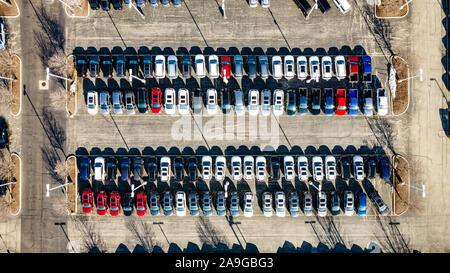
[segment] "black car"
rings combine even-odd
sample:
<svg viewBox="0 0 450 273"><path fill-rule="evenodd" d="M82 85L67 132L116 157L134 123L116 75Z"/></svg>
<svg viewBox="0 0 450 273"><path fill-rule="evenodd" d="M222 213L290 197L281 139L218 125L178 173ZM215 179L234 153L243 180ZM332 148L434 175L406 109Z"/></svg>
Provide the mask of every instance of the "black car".
<svg viewBox="0 0 450 273"><path fill-rule="evenodd" d="M106 56L103 58L102 67L104 78L112 78L112 57L110 56Z"/></svg>
<svg viewBox="0 0 450 273"><path fill-rule="evenodd" d="M340 200L339 195L337 192L333 192L331 193L330 206L331 214L334 216L338 216L340 213Z"/></svg>
<svg viewBox="0 0 450 273"><path fill-rule="evenodd" d="M183 158L181 157L176 157L174 160L174 165L175 181L180 182L183 180L184 174L184 167Z"/></svg>
<svg viewBox="0 0 450 273"><path fill-rule="evenodd" d="M271 157L271 177L273 181L280 181L281 176L280 175L280 162L279 157L275 156Z"/></svg>
<svg viewBox="0 0 450 273"><path fill-rule="evenodd" d="M0 149L3 149L7 147L8 145L8 139L7 126L5 122L4 121L1 125L0 123Z"/></svg>
<svg viewBox="0 0 450 273"><path fill-rule="evenodd" d="M141 157L135 157L133 161L133 179L136 181L140 181L142 178L143 170L142 172L143 166L143 161Z"/></svg>
<svg viewBox="0 0 450 273"><path fill-rule="evenodd" d="M87 59L86 55L77 55L76 58L76 64L77 76L85 78L86 76L87 71L87 67L86 62L87 64Z"/></svg>
<svg viewBox="0 0 450 273"><path fill-rule="evenodd" d="M112 4L114 9L119 10L123 9L122 8L122 0L112 0Z"/></svg>
<svg viewBox="0 0 450 273"><path fill-rule="evenodd" d="M223 114L227 114L230 113L231 109L231 95L229 91L224 90L224 91L221 92L222 111Z"/></svg>
<svg viewBox="0 0 450 273"><path fill-rule="evenodd" d="M142 87L137 90L137 101L138 111L141 113L147 113L148 111L148 103L147 94L148 92L146 88L144 87Z"/></svg>
<svg viewBox="0 0 450 273"><path fill-rule="evenodd" d="M317 115L320 114L321 108L321 89L315 88L313 88L312 91L312 99L311 112L313 115Z"/></svg>
<svg viewBox="0 0 450 273"><path fill-rule="evenodd" d="M351 161L347 158L341 158L340 162L341 170L341 176L343 180L347 180L350 179L351 171Z"/></svg>
<svg viewBox="0 0 450 273"><path fill-rule="evenodd" d="M92 78L98 77L99 58L97 55L96 55L94 55L90 57L89 68L90 73L90 77L94 77Z"/></svg>
<svg viewBox="0 0 450 273"><path fill-rule="evenodd" d="M127 157L123 157L121 161L121 167L120 165L121 175L121 180L125 182L125 181L128 182L130 181L130 159Z"/></svg>
<svg viewBox="0 0 450 273"><path fill-rule="evenodd" d="M131 193L129 193L127 192L120 196L124 196L122 198L122 206L123 212L125 216L131 216L133 212L133 198L131 197Z"/></svg>
<svg viewBox="0 0 450 273"><path fill-rule="evenodd" d="M111 10L110 9L110 4L109 0L100 0L101 2L101 4L102 10L107 11Z"/></svg>
<svg viewBox="0 0 450 273"><path fill-rule="evenodd" d="M100 8L99 1L100 0L89 0L90 7L95 10L96 10Z"/></svg>
<svg viewBox="0 0 450 273"><path fill-rule="evenodd" d="M189 55L186 55L182 57L181 67L182 73L182 75L187 79L189 79L191 76L191 59Z"/></svg>
<svg viewBox="0 0 450 273"><path fill-rule="evenodd" d="M256 72L256 56L252 55L250 55L247 60L248 68L248 75L250 79L252 79L256 78L257 73Z"/></svg>
<svg viewBox="0 0 450 273"><path fill-rule="evenodd" d="M142 70L145 78L150 78L152 75L152 56L148 54L147 54L143 56L142 66Z"/></svg>
<svg viewBox="0 0 450 273"><path fill-rule="evenodd" d="M147 166L147 170L148 178L149 182L155 182L157 179L157 160L155 157L151 157L148 159Z"/></svg>
<svg viewBox="0 0 450 273"><path fill-rule="evenodd" d="M371 157L367 162L367 177L371 179L375 178L376 174L376 166L377 168L376 159L373 157Z"/></svg>
<svg viewBox="0 0 450 273"><path fill-rule="evenodd" d="M115 158L113 157L108 157L107 160L107 179L110 180L114 181L116 179L117 171L117 163Z"/></svg>
<svg viewBox="0 0 450 273"><path fill-rule="evenodd" d="M196 157L190 157L188 160L188 172L189 180L192 182L196 182L198 177L197 162L197 161Z"/></svg>
<svg viewBox="0 0 450 273"><path fill-rule="evenodd" d="M125 56L121 54L116 56L116 73L117 77L124 77L125 75Z"/></svg>
<svg viewBox="0 0 450 273"><path fill-rule="evenodd" d="M132 58L131 56L129 60L128 61L128 70L131 70L131 75L136 76L137 76L138 65L138 61L136 57L134 55Z"/></svg>

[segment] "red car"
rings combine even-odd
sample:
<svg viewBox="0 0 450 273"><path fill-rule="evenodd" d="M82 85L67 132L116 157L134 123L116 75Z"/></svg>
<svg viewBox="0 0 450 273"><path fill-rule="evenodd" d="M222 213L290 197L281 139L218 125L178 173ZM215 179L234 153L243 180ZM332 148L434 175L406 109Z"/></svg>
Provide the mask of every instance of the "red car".
<svg viewBox="0 0 450 273"><path fill-rule="evenodd" d="M152 113L156 113L154 114L160 113L161 109L161 89L159 88L152 88L151 101L151 105Z"/></svg>
<svg viewBox="0 0 450 273"><path fill-rule="evenodd" d="M146 214L146 195L144 192L140 192L136 194L136 208L137 214L138 216L142 216Z"/></svg>
<svg viewBox="0 0 450 273"><path fill-rule="evenodd" d="M359 79L359 73L358 69L359 65L359 61L357 56L351 56L348 58L349 66L348 64L349 70L349 82L357 82Z"/></svg>
<svg viewBox="0 0 450 273"><path fill-rule="evenodd" d="M120 196L118 192L117 191L113 191L110 195L109 202L110 212L111 216L116 216L119 214L120 210Z"/></svg>
<svg viewBox="0 0 450 273"><path fill-rule="evenodd" d="M222 56L224 57L221 57L222 68L221 75L224 79L230 79L231 73L231 61L230 57L226 56Z"/></svg>
<svg viewBox="0 0 450 273"><path fill-rule="evenodd" d="M100 191L97 195L96 201L97 211L98 215L105 215L107 211L107 196L105 192L104 191Z"/></svg>
<svg viewBox="0 0 450 273"><path fill-rule="evenodd" d="M346 103L346 90L344 89L338 89L336 93L336 115L345 115L346 113L347 108Z"/></svg>
<svg viewBox="0 0 450 273"><path fill-rule="evenodd" d="M81 202L84 214L85 213L89 213L91 212L93 207L93 202L92 191L89 187L88 189L84 189L82 192L81 198Z"/></svg>

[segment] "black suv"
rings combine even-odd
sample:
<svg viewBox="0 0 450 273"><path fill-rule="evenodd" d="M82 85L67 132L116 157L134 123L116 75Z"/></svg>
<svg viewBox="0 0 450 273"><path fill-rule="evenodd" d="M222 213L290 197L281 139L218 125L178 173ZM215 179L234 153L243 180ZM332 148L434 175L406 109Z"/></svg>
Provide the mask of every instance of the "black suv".
<svg viewBox="0 0 450 273"><path fill-rule="evenodd" d="M122 204L123 212L125 216L131 216L133 212L133 198L131 197L131 193L127 192L122 195Z"/></svg>
<svg viewBox="0 0 450 273"><path fill-rule="evenodd" d="M112 78L112 57L110 56L105 56L104 58L103 56L102 69L104 78Z"/></svg>
<svg viewBox="0 0 450 273"><path fill-rule="evenodd" d="M280 181L280 162L279 157L275 156L271 157L271 177L273 181Z"/></svg>
<svg viewBox="0 0 450 273"><path fill-rule="evenodd" d="M133 177L134 181L140 181L142 178L143 161L141 157L135 157L133 161Z"/></svg>
<svg viewBox="0 0 450 273"><path fill-rule="evenodd" d="M77 55L76 58L76 64L77 76L85 78L86 77L87 69L87 60L86 55Z"/></svg>
<svg viewBox="0 0 450 273"><path fill-rule="evenodd" d="M108 157L107 160L107 179L110 180L114 181L116 179L117 169L117 162L115 158L113 157Z"/></svg>
<svg viewBox="0 0 450 273"><path fill-rule="evenodd" d="M351 171L351 164L349 159L344 157L340 159L341 172L341 176L344 181L350 179Z"/></svg>
<svg viewBox="0 0 450 273"><path fill-rule="evenodd" d="M181 157L176 157L174 160L174 165L175 181L180 182L183 180L184 174L184 169L183 158Z"/></svg>
<svg viewBox="0 0 450 273"><path fill-rule="evenodd" d="M188 161L188 170L189 180L192 182L196 182L198 177L197 162L197 161L196 157L190 157Z"/></svg>
<svg viewBox="0 0 450 273"><path fill-rule="evenodd" d="M371 157L367 162L367 177L371 179L375 178L376 174L376 166L377 168L376 159L373 157Z"/></svg>
<svg viewBox="0 0 450 273"><path fill-rule="evenodd" d="M89 0L90 7L95 10L96 10L100 8L99 1L100 0Z"/></svg>
<svg viewBox="0 0 450 273"><path fill-rule="evenodd" d="M155 157L151 157L148 159L147 168L148 178L149 182L155 182L157 179L157 160Z"/></svg>

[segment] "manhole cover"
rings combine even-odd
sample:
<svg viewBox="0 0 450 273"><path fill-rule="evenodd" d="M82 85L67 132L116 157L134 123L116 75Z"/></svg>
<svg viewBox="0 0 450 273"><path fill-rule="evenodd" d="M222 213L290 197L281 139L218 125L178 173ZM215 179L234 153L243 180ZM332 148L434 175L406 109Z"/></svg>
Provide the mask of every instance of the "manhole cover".
<svg viewBox="0 0 450 273"><path fill-rule="evenodd" d="M39 82L39 89L42 90L48 90L49 86L49 81L41 80Z"/></svg>

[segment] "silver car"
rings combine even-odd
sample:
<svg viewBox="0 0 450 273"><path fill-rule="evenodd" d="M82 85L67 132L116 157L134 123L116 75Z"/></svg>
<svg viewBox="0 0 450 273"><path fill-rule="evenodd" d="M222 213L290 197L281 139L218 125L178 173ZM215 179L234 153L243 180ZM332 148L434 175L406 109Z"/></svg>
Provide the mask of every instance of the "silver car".
<svg viewBox="0 0 450 273"><path fill-rule="evenodd" d="M260 77L263 79L267 79L269 77L268 64L268 57L265 55L261 55L263 56L259 56L260 70Z"/></svg>
<svg viewBox="0 0 450 273"><path fill-rule="evenodd" d="M100 94L99 105L100 103L100 113L105 115L110 113L110 96L108 91L101 91Z"/></svg>
<svg viewBox="0 0 450 273"><path fill-rule="evenodd" d="M170 79L174 79L178 78L177 67L177 57L174 55L169 55L167 61L167 70L168 76Z"/></svg>
<svg viewBox="0 0 450 273"><path fill-rule="evenodd" d="M117 91L113 91L112 96L113 113L116 114L123 114L123 111L122 94L120 91L116 90Z"/></svg>
<svg viewBox="0 0 450 273"><path fill-rule="evenodd" d="M271 107L271 91L267 89L265 89L262 91L261 98L261 113L263 116L267 116L270 115Z"/></svg>
<svg viewBox="0 0 450 273"><path fill-rule="evenodd" d="M129 114L135 114L135 108L134 95L132 91L127 91L125 94L125 105L126 113Z"/></svg>
<svg viewBox="0 0 450 273"><path fill-rule="evenodd" d="M269 8L270 6L270 0L261 0L261 6L264 8Z"/></svg>
<svg viewBox="0 0 450 273"><path fill-rule="evenodd" d="M155 7L158 6L158 0L149 0L150 4Z"/></svg>
<svg viewBox="0 0 450 273"><path fill-rule="evenodd" d="M241 78L243 74L243 59L241 55L235 55L233 59L234 61L234 74L235 78Z"/></svg>

